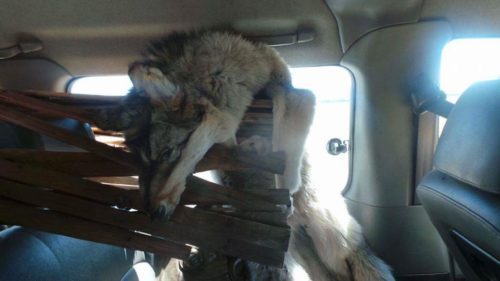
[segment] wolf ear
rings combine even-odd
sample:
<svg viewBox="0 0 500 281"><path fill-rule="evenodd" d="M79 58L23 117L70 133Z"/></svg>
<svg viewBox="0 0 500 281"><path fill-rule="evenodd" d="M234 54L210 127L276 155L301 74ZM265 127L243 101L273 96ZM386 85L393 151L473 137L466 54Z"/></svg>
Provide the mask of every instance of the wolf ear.
<svg viewBox="0 0 500 281"><path fill-rule="evenodd" d="M143 93L149 98L152 105L156 106L167 105L170 99L172 99L177 93L177 87L163 74L161 70L143 63L136 62L130 65L128 73L135 89Z"/></svg>

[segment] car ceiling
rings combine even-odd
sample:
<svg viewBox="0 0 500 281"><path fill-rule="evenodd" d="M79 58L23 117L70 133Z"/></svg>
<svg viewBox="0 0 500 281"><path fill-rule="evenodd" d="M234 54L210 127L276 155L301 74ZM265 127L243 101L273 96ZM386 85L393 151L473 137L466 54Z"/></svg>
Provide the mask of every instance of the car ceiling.
<svg viewBox="0 0 500 281"><path fill-rule="evenodd" d="M95 73L103 73L126 72L128 63L139 57L147 42L160 37L172 31L216 27L228 27L249 34L268 35L293 33L299 28L313 28L317 34L315 41L300 47L301 52L317 64L324 62L334 61L340 54L336 24L331 12L321 0L310 1L288 0L254 1L212 0L208 1L190 0L150 0L146 1L128 0L85 0L46 1L32 0L22 1L1 1L0 14L0 44L5 47L14 44L20 34L26 33L42 40L44 44L43 54L66 68L74 75L81 75ZM306 60L299 56L291 60L293 64L305 64ZM290 46L281 49L285 55L295 50L297 46Z"/></svg>
<svg viewBox="0 0 500 281"><path fill-rule="evenodd" d="M182 0L150 0L146 1L128 0L64 0L0 0L0 49L17 44L21 38L35 37L43 41L44 49L40 52L23 56L49 58L64 67L74 76L85 75L126 73L128 64L139 57L147 42L176 30L187 30L205 28L230 28L251 36L262 36L291 34L303 29L314 30L315 38L310 42L277 48L290 65L329 65L338 63L343 53L357 39L372 30L383 26L424 20L445 19L450 22L456 37L485 36L500 36L500 0L469 1L465 0L313 0L306 1L296 0L259 0L249 1L227 0Z"/></svg>

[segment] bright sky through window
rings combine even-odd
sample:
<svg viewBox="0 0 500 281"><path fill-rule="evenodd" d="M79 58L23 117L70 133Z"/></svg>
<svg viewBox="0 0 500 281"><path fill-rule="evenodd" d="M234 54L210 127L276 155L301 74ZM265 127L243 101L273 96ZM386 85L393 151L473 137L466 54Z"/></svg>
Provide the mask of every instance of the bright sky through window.
<svg viewBox="0 0 500 281"><path fill-rule="evenodd" d="M71 83L70 86L69 92L73 94L103 95L112 96L121 96L127 94L130 88L132 88L132 84L128 76L124 75L119 75L115 76L94 76L78 78Z"/></svg>
<svg viewBox="0 0 500 281"><path fill-rule="evenodd" d="M306 144L306 149L308 156L308 161L311 165L310 178L318 192L326 198L341 198L337 196L347 184L349 176L349 153L345 153L335 156L329 154L326 149L328 141L333 138L338 138L342 140L349 140L350 136L350 122L352 87L352 75L344 68L336 66L329 67L319 67L297 68L291 69L293 84L295 88L305 88L310 90L316 95L316 105L315 116Z"/></svg>
<svg viewBox="0 0 500 281"><path fill-rule="evenodd" d="M458 95L459 95L475 82L487 80L500 79L500 38L479 39L457 39L450 42L443 49L442 54L440 80L440 87L449 97L451 101L454 101Z"/></svg>
<svg viewBox="0 0 500 281"><path fill-rule="evenodd" d="M345 68L334 66L329 66L325 67L313 67L293 68L291 69L293 84L295 88L306 88L314 92L317 102L341 102L350 101L351 97L352 81L351 75Z"/></svg>
<svg viewBox="0 0 500 281"><path fill-rule="evenodd" d="M469 39L457 39L450 42L443 48L441 61L440 82L440 89L446 93L448 101L455 103L460 96L468 87L477 82L487 80L500 79L500 38L473 38ZM441 132L446 122L445 118L439 118L439 132Z"/></svg>
<svg viewBox="0 0 500 281"><path fill-rule="evenodd" d="M296 88L308 88L314 92L318 101L346 101L350 100L351 82L350 74L344 69L340 67L306 67L302 68L292 68L291 71L293 78L293 83ZM118 96L125 95L132 86L130 79L125 75L118 75L114 76L92 76L75 79L70 86L69 92L73 94L104 95ZM335 85L335 94L332 94L331 84Z"/></svg>

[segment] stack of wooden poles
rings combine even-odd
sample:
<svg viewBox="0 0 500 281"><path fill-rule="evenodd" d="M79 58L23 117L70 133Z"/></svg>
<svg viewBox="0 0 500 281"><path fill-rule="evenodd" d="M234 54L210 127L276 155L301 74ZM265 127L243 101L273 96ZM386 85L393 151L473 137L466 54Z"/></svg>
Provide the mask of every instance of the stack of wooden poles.
<svg viewBox="0 0 500 281"><path fill-rule="evenodd" d="M194 176L188 177L186 190L183 194L181 203L168 221L151 220L150 216L144 211L136 180L141 163L130 153L125 150L112 147L53 125L46 120L53 118L70 118L85 122L93 122L91 112L98 107L117 106L120 98L73 96L55 93L27 92L0 90L0 119L83 149L87 152L60 152L20 149L0 149L0 222L12 225L19 225L88 240L141 250L184 260L194 247L277 267L282 266L290 235L290 230L286 223L285 206L291 205L288 190L270 189L240 190L215 184ZM211 170L234 170L256 169L268 173L281 174L284 170L284 154L277 152L262 156L235 148L228 148L215 145L197 165L196 172ZM268 132L271 118L270 102L257 101L249 109L243 128L261 127ZM216 208L196 208L202 205Z"/></svg>

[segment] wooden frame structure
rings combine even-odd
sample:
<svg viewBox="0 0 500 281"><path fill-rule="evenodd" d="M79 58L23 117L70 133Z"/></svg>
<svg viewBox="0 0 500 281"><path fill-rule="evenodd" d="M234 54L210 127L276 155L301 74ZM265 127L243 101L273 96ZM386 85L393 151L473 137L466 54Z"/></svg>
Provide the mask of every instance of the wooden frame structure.
<svg viewBox="0 0 500 281"><path fill-rule="evenodd" d="M0 90L0 119L38 132L83 149L88 152L55 152L36 150L0 149L0 222L20 225L88 240L152 252L165 256L183 259L188 256L192 246L273 266L282 266L290 235L290 230L286 223L287 214L284 207L291 205L288 190L260 189L249 192L225 187L191 176L187 180L187 187L177 208L169 221L153 221L143 210L139 191L133 176L137 176L141 164L128 152L75 134L45 121L44 117L63 117L93 123L93 108L105 106L114 106L120 101L116 98L100 97L79 97L53 93L25 92ZM235 148L231 149L215 145L198 165L195 171L256 169L280 175L284 170L284 154L276 152L261 157ZM270 102L257 100L246 115L241 131L259 128L269 133L270 115ZM114 177L128 177L128 188L123 188ZM213 208L195 208L191 205L216 206Z"/></svg>

